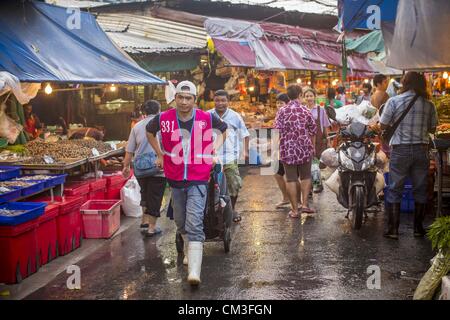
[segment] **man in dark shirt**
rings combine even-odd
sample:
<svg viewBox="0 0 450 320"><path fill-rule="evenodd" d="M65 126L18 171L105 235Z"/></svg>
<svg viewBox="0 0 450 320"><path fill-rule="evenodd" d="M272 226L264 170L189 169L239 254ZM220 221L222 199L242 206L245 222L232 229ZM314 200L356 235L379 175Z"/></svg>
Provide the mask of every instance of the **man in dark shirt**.
<svg viewBox="0 0 450 320"><path fill-rule="evenodd" d="M188 81L182 81L177 85L175 98L176 108L168 110L151 120L146 126L148 140L158 156L156 163L163 169L169 184L172 188L172 205L178 232L182 235L185 245L184 251L185 255L184 264L188 264L189 271L188 282L192 285L198 285L200 280L203 246L205 235L203 231L203 219L207 196L207 187L211 166L212 149L205 146L208 140L207 128L211 128L221 133L214 142L214 150L218 150L225 139L227 124L218 117L196 108L195 103L197 92L195 85ZM164 151L162 150L156 135L161 131L161 141ZM193 144L195 150L190 150ZM178 148L181 143L182 149Z"/></svg>

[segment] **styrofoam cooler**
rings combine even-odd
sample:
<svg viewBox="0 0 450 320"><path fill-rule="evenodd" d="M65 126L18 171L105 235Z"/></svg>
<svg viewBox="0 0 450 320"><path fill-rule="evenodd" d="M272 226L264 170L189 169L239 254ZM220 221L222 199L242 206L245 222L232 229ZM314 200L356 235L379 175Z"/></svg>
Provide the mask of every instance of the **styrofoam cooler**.
<svg viewBox="0 0 450 320"><path fill-rule="evenodd" d="M92 238L96 239L101 238L109 238L120 228L120 208L121 200L90 200L83 205L80 210L82 216L83 230L84 238Z"/></svg>

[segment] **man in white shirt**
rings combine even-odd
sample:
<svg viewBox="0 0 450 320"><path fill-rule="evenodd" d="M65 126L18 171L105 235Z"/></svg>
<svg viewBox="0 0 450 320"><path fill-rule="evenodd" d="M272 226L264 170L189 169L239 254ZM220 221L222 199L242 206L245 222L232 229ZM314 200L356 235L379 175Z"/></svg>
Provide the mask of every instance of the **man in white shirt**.
<svg viewBox="0 0 450 320"><path fill-rule="evenodd" d="M238 162L240 155L240 145L242 140L244 140L244 146L243 155L246 160L248 159L249 141L249 137L250 135L241 116L236 112L228 107L229 99L228 93L224 90L219 90L215 92L214 97L215 109L208 111L219 116L228 126L226 138L225 142L222 147L218 150L218 155L224 165L224 171L226 178L228 191L231 199L234 216L233 220L238 223L241 219L240 215L235 210L235 205L237 201L239 191L242 186L242 179L241 179L238 167Z"/></svg>

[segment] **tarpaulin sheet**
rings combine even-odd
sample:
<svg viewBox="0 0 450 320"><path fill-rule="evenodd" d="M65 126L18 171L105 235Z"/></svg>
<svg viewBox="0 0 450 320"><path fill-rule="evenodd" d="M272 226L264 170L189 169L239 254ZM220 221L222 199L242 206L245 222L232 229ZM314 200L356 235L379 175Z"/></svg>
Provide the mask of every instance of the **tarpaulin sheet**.
<svg viewBox="0 0 450 320"><path fill-rule="evenodd" d="M263 40L262 42L280 61L285 67L285 69L301 70L322 71L331 71L319 63L314 62L305 60L302 57L302 48L297 44L287 42L283 42L271 41Z"/></svg>
<svg viewBox="0 0 450 320"><path fill-rule="evenodd" d="M256 57L249 44L247 41L237 41L217 39L213 39L215 46L216 50L220 52L225 58L231 66L242 67L250 67L254 68L256 65Z"/></svg>
<svg viewBox="0 0 450 320"><path fill-rule="evenodd" d="M148 84L165 84L162 80L139 67L136 63L111 41L101 29L91 14L55 6L35 1L6 1L0 3L0 66L0 70L9 72L17 76L21 82L42 82L46 81L55 82Z"/></svg>
<svg viewBox="0 0 450 320"><path fill-rule="evenodd" d="M382 25L383 35L386 47L387 59L386 65L403 70L446 70L450 69L450 40L448 31L450 30L450 0L429 0L425 1L411 0L400 0L398 5L397 16L392 38L389 25Z"/></svg>
<svg viewBox="0 0 450 320"><path fill-rule="evenodd" d="M340 10L339 14L343 30L350 31L356 28L369 29L380 29L380 23L383 22L395 21L397 5L399 0L339 0L339 5Z"/></svg>
<svg viewBox="0 0 450 320"><path fill-rule="evenodd" d="M380 52L385 50L384 42L381 30L375 30L363 36L356 39L349 39L345 41L346 49L348 51L355 51L359 53Z"/></svg>
<svg viewBox="0 0 450 320"><path fill-rule="evenodd" d="M342 66L342 58L340 48L334 46L330 46L308 42L300 46L304 49L305 59L321 63L334 65L337 66ZM375 71L368 62L366 58L358 55L350 55L347 57L348 63L348 68L353 69L366 71L371 72Z"/></svg>
<svg viewBox="0 0 450 320"><path fill-rule="evenodd" d="M213 39L215 44L215 48L224 56L231 66L238 66L255 68L263 70L284 70L286 69L297 70L330 71L318 63L305 60L302 57L302 50L300 46L294 43L263 40L255 40L251 43L246 41L238 41L219 39Z"/></svg>

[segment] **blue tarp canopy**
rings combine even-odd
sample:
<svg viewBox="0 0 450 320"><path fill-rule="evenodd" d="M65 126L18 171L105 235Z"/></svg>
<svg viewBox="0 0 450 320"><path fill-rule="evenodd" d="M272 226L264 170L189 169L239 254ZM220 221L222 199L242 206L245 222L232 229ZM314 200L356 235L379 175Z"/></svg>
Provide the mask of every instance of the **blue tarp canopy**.
<svg viewBox="0 0 450 320"><path fill-rule="evenodd" d="M131 58L110 40L97 23L95 18L91 14L35 1L1 1L0 6L0 71L7 71L15 75L23 82L55 82L78 83L111 83L134 84L166 84L161 79L139 67Z"/></svg>

